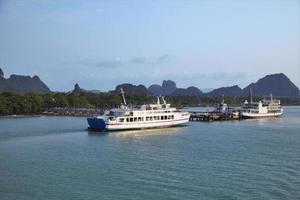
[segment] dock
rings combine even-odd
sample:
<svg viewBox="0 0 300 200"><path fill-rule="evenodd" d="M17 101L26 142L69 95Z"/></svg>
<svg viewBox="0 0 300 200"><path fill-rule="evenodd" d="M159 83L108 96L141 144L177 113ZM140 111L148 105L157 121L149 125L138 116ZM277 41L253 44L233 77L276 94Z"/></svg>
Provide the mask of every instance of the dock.
<svg viewBox="0 0 300 200"><path fill-rule="evenodd" d="M102 115L104 111L102 109L84 108L71 108L63 107L65 108L55 107L57 108L44 109L46 110L42 112L43 115L58 116L78 116L87 117L99 115Z"/></svg>
<svg viewBox="0 0 300 200"><path fill-rule="evenodd" d="M212 112L191 112L190 119L190 121L204 121L208 122L211 121L220 121L235 120L239 120L240 118L239 114L234 113L230 113Z"/></svg>
<svg viewBox="0 0 300 200"><path fill-rule="evenodd" d="M223 96L223 100L215 107L213 111L208 112L194 111L189 111L190 115L190 121L207 121L205 122L214 121L219 121L236 120L241 119L240 116L240 108L238 107L231 107L227 105L224 101L224 97Z"/></svg>

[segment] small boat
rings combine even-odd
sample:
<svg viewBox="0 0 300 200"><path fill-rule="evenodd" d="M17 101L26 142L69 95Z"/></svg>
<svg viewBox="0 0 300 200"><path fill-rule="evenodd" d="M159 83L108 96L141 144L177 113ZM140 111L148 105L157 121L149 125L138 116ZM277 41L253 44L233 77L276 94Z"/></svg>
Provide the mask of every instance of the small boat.
<svg viewBox="0 0 300 200"><path fill-rule="evenodd" d="M250 90L251 98L250 103L246 100L243 107L241 109L240 113L242 118L252 118L271 117L278 117L282 115L283 113L283 109L280 104L280 100L273 99L272 94L270 100L264 100L257 102L252 102L252 90Z"/></svg>
<svg viewBox="0 0 300 200"><path fill-rule="evenodd" d="M123 90L121 89L122 96L123 100L123 104L118 108L114 108L107 111L101 116L87 118L89 129L102 130L114 131L119 130L144 129L149 128L154 128L169 127L184 124L189 121L190 115L188 112L182 112L173 107L170 106L162 96L161 98L162 102L161 104L159 96L155 104L145 104L138 107L133 107L127 106L126 101Z"/></svg>
<svg viewBox="0 0 300 200"><path fill-rule="evenodd" d="M211 112L213 113L217 113L230 116L237 117L239 116L239 113L237 109L233 107L230 107L225 103L224 98L224 94L222 100L218 105L217 103L217 105L213 111Z"/></svg>

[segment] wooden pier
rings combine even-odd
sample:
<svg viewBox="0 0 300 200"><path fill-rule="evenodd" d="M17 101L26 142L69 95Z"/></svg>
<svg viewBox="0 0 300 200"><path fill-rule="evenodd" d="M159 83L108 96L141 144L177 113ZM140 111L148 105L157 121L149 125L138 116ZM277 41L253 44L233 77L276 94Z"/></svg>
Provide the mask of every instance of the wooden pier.
<svg viewBox="0 0 300 200"><path fill-rule="evenodd" d="M190 114L190 121L207 121L205 122L214 121L221 121L232 120L236 120L240 119L240 118L239 114L234 113L230 113L212 112L191 112Z"/></svg>
<svg viewBox="0 0 300 200"><path fill-rule="evenodd" d="M80 116L87 117L92 116L99 115L103 114L104 111L101 109L97 109L79 108L60 108L59 107L55 108L47 109L43 112L42 113L43 115L58 116Z"/></svg>

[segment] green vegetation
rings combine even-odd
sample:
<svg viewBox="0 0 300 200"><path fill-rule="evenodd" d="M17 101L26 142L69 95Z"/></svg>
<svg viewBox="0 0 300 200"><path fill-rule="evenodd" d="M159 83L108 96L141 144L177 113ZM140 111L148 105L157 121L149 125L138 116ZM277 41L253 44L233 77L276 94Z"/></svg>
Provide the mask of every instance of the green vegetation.
<svg viewBox="0 0 300 200"><path fill-rule="evenodd" d="M122 100L120 94L116 93L102 93L98 94L90 93L81 93L77 94L73 93L58 93L36 94L29 93L27 94L21 94L5 92L0 95L0 115L27 114L37 114L49 109L57 107L82 108L96 108L107 109L113 106L120 104ZM134 95L126 96L128 103L136 104L147 103L152 101L153 97L146 95L140 95L136 94Z"/></svg>
<svg viewBox="0 0 300 200"><path fill-rule="evenodd" d="M0 115L27 114L38 114L46 110L57 107L80 108L94 108L107 109L120 104L122 101L121 94L113 92L96 94L92 93L58 93L36 94L29 93L25 94L21 94L4 92L5 93L0 94ZM222 97L193 96L169 96L165 99L174 106L180 108L187 106L192 106L207 105L212 106L221 101ZM151 103L156 101L155 97L148 94L126 94L127 104L136 104ZM229 105L241 105L246 98L244 97L225 97L225 102ZM299 105L300 101L299 99L282 98L282 105ZM261 98L255 97L254 102Z"/></svg>

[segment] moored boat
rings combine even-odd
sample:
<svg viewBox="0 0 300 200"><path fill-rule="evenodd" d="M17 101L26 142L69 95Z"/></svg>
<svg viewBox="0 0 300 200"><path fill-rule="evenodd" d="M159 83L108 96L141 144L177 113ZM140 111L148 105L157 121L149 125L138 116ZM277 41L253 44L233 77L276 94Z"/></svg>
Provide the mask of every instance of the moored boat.
<svg viewBox="0 0 300 200"><path fill-rule="evenodd" d="M251 98L250 103L246 100L240 112L242 118L252 118L271 117L278 117L282 115L283 113L283 109L280 104L280 100L273 99L272 94L270 100L264 100L257 102L252 102L252 90L251 93Z"/></svg>
<svg viewBox="0 0 300 200"><path fill-rule="evenodd" d="M226 116L229 117L231 116L231 118L237 118L239 116L239 112L236 108L228 106L225 102L224 99L224 95L222 101L218 104L217 105L213 111L211 112L214 113L218 113Z"/></svg>

